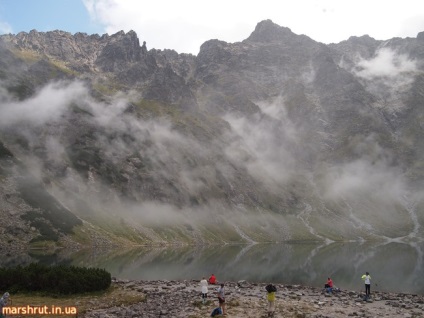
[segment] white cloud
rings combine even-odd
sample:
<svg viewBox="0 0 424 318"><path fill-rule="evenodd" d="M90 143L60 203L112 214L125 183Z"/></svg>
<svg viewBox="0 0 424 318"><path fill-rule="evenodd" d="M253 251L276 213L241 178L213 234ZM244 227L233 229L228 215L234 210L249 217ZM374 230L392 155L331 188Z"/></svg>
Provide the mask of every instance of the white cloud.
<svg viewBox="0 0 424 318"><path fill-rule="evenodd" d="M283 98L278 98L272 103L262 103L258 104L264 114L268 115L271 119L260 116L255 116L249 119L245 118L237 118L230 115L225 116L225 120L230 124L233 132L237 137L232 136L230 146L225 150L227 157L236 162L244 164L251 175L257 179L266 182L272 181L281 184L286 183L290 178L296 163L294 156L290 151L292 145L298 143L298 130L287 117L284 105Z"/></svg>
<svg viewBox="0 0 424 318"><path fill-rule="evenodd" d="M416 71L417 67L416 62L408 58L408 56L403 54L397 54L392 50L388 48L381 48L377 53L375 57L369 60L362 59L358 62L357 66L360 70L355 73L360 77L371 80L380 77L395 78L402 74Z"/></svg>
<svg viewBox="0 0 424 318"><path fill-rule="evenodd" d="M43 88L32 98L22 101L16 101L12 99L6 94L4 90L0 91L0 99L2 103L0 106L0 127L6 127L15 125L21 122L27 122L37 126L42 125L51 120L59 118L67 108L74 102L78 100L84 100L88 93L86 88L79 82L55 82L47 85Z"/></svg>
<svg viewBox="0 0 424 318"><path fill-rule="evenodd" d="M259 21L269 19L281 26L292 28L293 33L304 34L318 41L326 43L339 42L353 36L369 35L375 38L384 40L394 37L415 37L417 33L424 30L424 2L420 0L404 0L400 6L398 2L378 0L370 1L363 0L351 1L327 0L307 0L291 1L265 0L261 2L234 0L230 1L218 0L211 2L201 2L193 0L171 1L172 0L154 1L122 0L83 0L92 18L104 26L106 31L111 34L121 30L127 31L132 30L136 31L141 41L146 41L149 49L174 49L180 53L192 53L197 54L202 43L211 39L217 39L229 42L238 42L248 37Z"/></svg>
<svg viewBox="0 0 424 318"><path fill-rule="evenodd" d="M340 198L354 198L358 195L362 195L366 198L366 194L370 194L374 197L378 198L382 201L393 200L400 200L406 192L403 181L399 174L395 169L391 169L386 165L380 162L372 164L366 160L361 159L341 166L336 167L330 172L329 177L331 181L327 194L329 197Z"/></svg>
<svg viewBox="0 0 424 318"><path fill-rule="evenodd" d="M407 193L405 180L403 179L401 170L393 165L393 158L391 152L381 147L375 136L371 135L366 138L354 146L354 152L359 158L355 160L331 167L327 175L328 186L326 195L331 198L357 198L358 196L367 197L370 193L373 198L380 200L381 202L398 201Z"/></svg>
<svg viewBox="0 0 424 318"><path fill-rule="evenodd" d="M409 90L416 77L418 69L418 61L409 58L406 54L400 54L388 47L383 47L377 51L374 57L368 60L360 58L352 71L356 75L367 82L365 86L367 90L381 99L373 105L376 107L383 108L389 112L397 112L405 107L404 103L401 97L403 93Z"/></svg>
<svg viewBox="0 0 424 318"><path fill-rule="evenodd" d="M6 34L13 33L12 27L6 22L2 21L0 21L0 34Z"/></svg>

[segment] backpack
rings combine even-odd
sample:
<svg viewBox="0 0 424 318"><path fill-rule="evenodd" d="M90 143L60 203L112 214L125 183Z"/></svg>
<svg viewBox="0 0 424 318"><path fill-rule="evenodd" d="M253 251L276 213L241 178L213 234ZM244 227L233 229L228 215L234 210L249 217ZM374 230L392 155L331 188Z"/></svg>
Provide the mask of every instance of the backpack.
<svg viewBox="0 0 424 318"><path fill-rule="evenodd" d="M222 311L220 307L218 307L214 309L211 314L211 317L213 317L217 315L221 315L222 313Z"/></svg>
<svg viewBox="0 0 424 318"><path fill-rule="evenodd" d="M273 284L269 284L264 288L266 289L268 293L275 292L277 291L276 286L273 285Z"/></svg>

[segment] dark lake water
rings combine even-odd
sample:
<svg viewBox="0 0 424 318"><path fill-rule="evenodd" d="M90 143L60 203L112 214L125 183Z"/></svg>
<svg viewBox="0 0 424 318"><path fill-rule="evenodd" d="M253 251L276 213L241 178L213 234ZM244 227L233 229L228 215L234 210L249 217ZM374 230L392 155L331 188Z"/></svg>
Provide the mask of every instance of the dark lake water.
<svg viewBox="0 0 424 318"><path fill-rule="evenodd" d="M116 277L124 279L149 280L170 280L199 279L203 276L207 277L213 272L220 281L230 281L246 280L252 282L270 282L288 284L298 284L321 287L329 275L333 279L335 286L345 290L363 290L363 283L360 277L368 270L372 278L372 290L412 293L424 294L423 243L375 243L334 243L328 244L306 243L238 245L203 247L185 247L141 248L115 251L85 250L70 254L63 250L60 254L46 255L37 252L29 255L10 256L3 260L1 265L8 266L36 261L48 264L65 263L80 266L90 266L104 268Z"/></svg>

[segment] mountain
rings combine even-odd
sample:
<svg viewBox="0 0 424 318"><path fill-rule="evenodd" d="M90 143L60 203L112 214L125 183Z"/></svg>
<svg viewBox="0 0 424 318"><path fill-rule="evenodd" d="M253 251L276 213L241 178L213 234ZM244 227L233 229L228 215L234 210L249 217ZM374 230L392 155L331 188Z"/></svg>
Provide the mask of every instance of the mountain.
<svg viewBox="0 0 424 318"><path fill-rule="evenodd" d="M0 211L2 218L10 221L0 226L3 235L15 246L48 244L65 246L143 244L196 244L304 240L415 240L423 237L424 207L423 199L424 111L422 105L424 94L424 32L413 38L379 41L367 36L350 38L337 44L325 45L266 20L259 23L247 39L234 43L212 40L204 42L197 56L166 50L148 49L145 42L141 45L136 33L132 31L100 36L81 33L71 34L62 31L21 33L0 36L0 108L1 182ZM25 233L20 236L9 232L15 225Z"/></svg>

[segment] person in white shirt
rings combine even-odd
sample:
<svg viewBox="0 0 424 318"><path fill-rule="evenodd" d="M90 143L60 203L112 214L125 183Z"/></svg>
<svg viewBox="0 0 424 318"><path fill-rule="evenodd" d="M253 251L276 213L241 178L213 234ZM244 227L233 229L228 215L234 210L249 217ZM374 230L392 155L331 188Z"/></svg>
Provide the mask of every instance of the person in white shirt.
<svg viewBox="0 0 424 318"><path fill-rule="evenodd" d="M204 276L200 282L202 297L203 304L205 304L208 292L208 283Z"/></svg>
<svg viewBox="0 0 424 318"><path fill-rule="evenodd" d="M365 298L366 300L369 299L370 295L371 275L370 277L369 272L365 272L367 273L361 277L364 281L365 285L365 294L366 294Z"/></svg>

